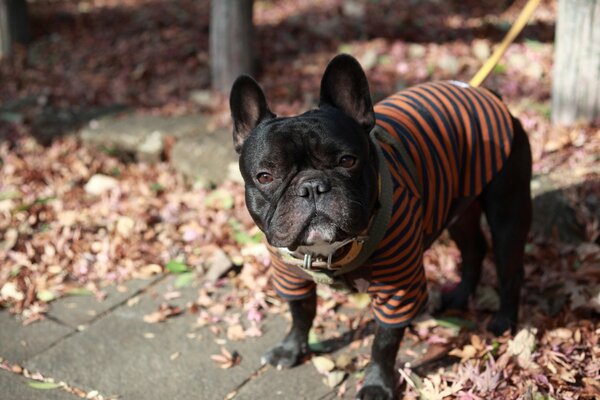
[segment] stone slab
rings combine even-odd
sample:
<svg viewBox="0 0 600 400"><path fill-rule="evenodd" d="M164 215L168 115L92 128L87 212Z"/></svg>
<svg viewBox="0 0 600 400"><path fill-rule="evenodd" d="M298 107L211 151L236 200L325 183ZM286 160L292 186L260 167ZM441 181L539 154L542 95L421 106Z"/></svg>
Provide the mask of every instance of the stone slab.
<svg viewBox="0 0 600 400"><path fill-rule="evenodd" d="M45 350L62 338L72 333L75 330L48 319L25 326L19 318L12 315L5 310L0 313L0 357L14 363L20 364L31 357Z"/></svg>
<svg viewBox="0 0 600 400"><path fill-rule="evenodd" d="M0 369L0 398L3 400L26 400L33 399L56 400L72 400L79 399L79 397L67 392L60 388L54 389L35 389L28 386L27 382L31 381L20 375L14 374L6 370Z"/></svg>
<svg viewBox="0 0 600 400"><path fill-rule="evenodd" d="M95 146L117 154L134 156L137 160L153 162L161 161L165 148L164 140L167 136L179 141L185 138L198 138L203 144L203 148L207 150L206 154L212 155L215 151L218 155L224 154L221 149L226 140L230 150L233 154L233 147L231 143L231 134L225 134L221 131L215 132L214 128L208 128L211 124L210 117L202 115L192 115L173 117L130 113L117 116L111 116L91 121L87 126L80 130L79 134L83 142L89 145ZM189 161L206 166L214 160L212 157L208 156L208 160L201 158ZM204 143L205 138L209 139Z"/></svg>
<svg viewBox="0 0 600 400"><path fill-rule="evenodd" d="M280 317L271 317L265 327L263 336L238 342L217 343L209 327L200 328L196 326L196 315L187 312L180 316L169 318L166 322L151 324L144 322L143 316L157 310L159 305L164 302L174 305L183 305L197 296L197 287L188 287L178 290L182 296L166 302L163 293L173 290L171 276L127 304L121 306L94 321L88 328L71 336L46 352L31 359L24 365L31 371L46 374L87 391L97 390L104 396L117 396L122 400L142 398L146 400L174 398L178 399L199 398L208 400L221 399L246 381L260 366L260 355L271 345L284 334L287 328L287 321ZM222 346L241 355L241 363L229 369L221 369L209 356L219 354Z"/></svg>
<svg viewBox="0 0 600 400"><path fill-rule="evenodd" d="M333 398L333 390L323 383L323 376L319 374L310 361L290 369L278 370L270 367L266 372L245 384L238 392L234 399L239 400L272 399L278 399L311 400L329 398Z"/></svg>
<svg viewBox="0 0 600 400"><path fill-rule="evenodd" d="M218 131L212 134L180 139L174 145L171 153L171 157L170 161L174 168L188 178L195 180L199 179L212 182L221 182L227 178L236 178L235 175L239 175L238 158L234 151L230 132Z"/></svg>
<svg viewBox="0 0 600 400"><path fill-rule="evenodd" d="M123 284L117 285L111 285L101 289L106 293L106 297L100 301L94 296L68 296L52 302L48 315L65 324L74 328L87 324L94 320L104 313L130 298L145 288L153 284L161 276L157 276L148 280L136 279L130 280Z"/></svg>

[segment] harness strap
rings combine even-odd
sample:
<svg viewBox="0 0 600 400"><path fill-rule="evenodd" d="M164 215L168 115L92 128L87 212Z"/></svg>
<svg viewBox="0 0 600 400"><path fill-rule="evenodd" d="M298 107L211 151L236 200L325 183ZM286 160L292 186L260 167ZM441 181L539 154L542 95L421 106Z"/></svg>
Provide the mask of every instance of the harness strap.
<svg viewBox="0 0 600 400"><path fill-rule="evenodd" d="M421 182L417 173L416 167L412 159L409 155L404 145L396 138L389 134L389 132L380 126L376 125L371 132L371 137L391 146L397 151L403 163L406 167L417 189L419 197L422 197L423 190Z"/></svg>

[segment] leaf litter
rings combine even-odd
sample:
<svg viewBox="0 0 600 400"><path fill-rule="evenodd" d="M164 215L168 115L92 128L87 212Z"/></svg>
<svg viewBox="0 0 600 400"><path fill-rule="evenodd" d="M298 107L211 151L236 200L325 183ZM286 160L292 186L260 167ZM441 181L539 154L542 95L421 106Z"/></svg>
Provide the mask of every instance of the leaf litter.
<svg viewBox="0 0 600 400"><path fill-rule="evenodd" d="M186 0L170 4L140 0L91 2L32 2L31 13L41 31L31 53L17 47L15 56L0 61L1 103L34 96L33 104L0 115L0 196L0 304L30 323L43 318L50 302L67 295L93 295L101 300L105 285L167 273L176 275L176 286L156 311L144 316L151 325L188 312L223 346L262 335L268 315L285 313L285 304L278 299L268 278L269 260L260 235L245 209L242 185L231 180L215 187L190 186L167 164L125 163L109 151L88 150L73 136L58 137L43 146L35 138L34 120L43 112L82 106L95 107L125 102L144 113L170 115L201 112L212 112L215 126L230 124L225 97L201 95L208 89L208 3ZM479 291L470 312L439 318L425 317L405 334L412 344L402 349L399 368L408 385L407 398L509 399L591 399L600 396L600 328L597 317L600 310L600 223L598 215L600 184L597 155L600 151L600 133L596 127L553 128L548 121L555 4L541 4L526 40L514 43L486 85L500 92L531 135L535 175L565 170L584 183L562 189L581 229L581 244L569 244L558 236L531 235L526 254L526 278L522 301L521 325L516 335L495 338L484 331L486 321L498 304L492 258L486 258L482 281L490 284ZM492 7L493 19L469 15L473 2L423 2L400 8L393 1L357 2L354 8L339 0L310 0L301 7L293 0L257 1L254 9L261 54L271 61L263 68L261 81L278 115L289 115L314 105L323 65L338 51L352 52L365 66L375 95L430 79L469 79L517 13L522 1L508 8L477 2L477 7ZM341 339L343 331L354 331L341 355L317 355L332 362L316 361L327 385L344 398L361 379L368 360L370 314L365 296L346 296L320 288L319 314L309 338L311 350L327 351L326 339ZM440 291L457 283L460 253L445 235L425 253L424 262L434 304ZM169 305L179 290L205 278L212 268L211 285L200 285L196 301L181 308ZM212 360L226 370L239 363L240 355L223 347ZM470 42L452 32L454 28L471 30L480 38ZM317 21L308 25L299 12L311 8ZM148 35L131 35L146 28L146 20L155 22ZM110 14L125 3L133 12ZM52 26L54 40L45 40L47 26ZM105 13L80 12L83 6ZM97 37L115 36L99 45ZM318 45L320 52L301 51ZM220 251L215 265L210 258ZM64 59L60 64L43 60Z"/></svg>

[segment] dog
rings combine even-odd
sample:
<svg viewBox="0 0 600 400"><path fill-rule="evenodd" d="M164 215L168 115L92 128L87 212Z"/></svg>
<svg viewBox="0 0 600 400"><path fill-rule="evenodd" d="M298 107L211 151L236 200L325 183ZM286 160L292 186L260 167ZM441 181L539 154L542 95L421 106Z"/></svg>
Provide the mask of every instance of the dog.
<svg viewBox="0 0 600 400"><path fill-rule="evenodd" d="M279 368L294 367L308 352L308 334L316 313L316 283L328 284L338 288L370 293L377 327L362 389L357 393L357 399L395 399L395 361L405 328L427 303L427 288L422 262L423 252L446 227L462 253L461 282L441 298L445 309L465 309L478 283L487 246L480 224L483 213L491 231L501 304L487 328L497 336L517 325L519 294L524 277L523 256L531 219L531 152L526 132L495 93L453 81L425 83L401 91L373 106L366 75L356 59L343 53L330 60L321 79L319 107L294 117L278 117L272 112L258 83L249 76L241 76L234 82L230 96L234 144L244 182L247 208L259 228L265 233L271 255L274 287L279 295L288 301L293 325L282 341L266 353L263 360Z"/></svg>

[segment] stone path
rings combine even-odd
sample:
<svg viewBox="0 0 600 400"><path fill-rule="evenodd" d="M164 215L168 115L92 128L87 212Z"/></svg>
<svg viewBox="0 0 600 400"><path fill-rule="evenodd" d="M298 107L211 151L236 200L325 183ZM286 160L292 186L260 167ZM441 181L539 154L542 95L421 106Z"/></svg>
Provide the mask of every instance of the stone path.
<svg viewBox="0 0 600 400"><path fill-rule="evenodd" d="M277 371L268 367L260 368L260 355L279 340L287 328L288 322L281 316L271 317L264 323L264 336L223 344L231 351L235 350L241 357L240 364L229 369L221 369L209 356L220 352L223 342L217 343L209 327L195 327L196 316L188 312L161 323L150 324L142 320L144 316L157 310L166 292L173 290L173 276L162 276L149 281L133 280L121 286L106 288L107 298L101 302L90 296L71 296L53 302L45 321L25 326L5 311L0 313L0 357L10 364L17 364L28 370L87 393L96 392L105 398L124 399L204 399L208 400L229 398L242 399L326 399L334 397L332 389L326 386L310 362L288 371ZM35 389L26 385L30 380L21 375L0 369L0 399L5 400L42 399L74 399L78 397L60 388L48 390ZM190 286L179 290L182 297L168 301L170 305L184 306L197 298L197 287Z"/></svg>
<svg viewBox="0 0 600 400"><path fill-rule="evenodd" d="M265 323L263 336L238 342L217 343L209 327L198 328L195 324L196 317L188 312L158 324L147 324L142 317L158 309L165 293L172 290L173 276L161 276L151 280L132 280L124 285L106 288L107 298L100 302L89 296L71 296L52 302L46 320L26 326L5 311L0 311L0 363L21 365L32 373L36 373L84 393L98 393L105 399L136 400L193 399L335 399L335 392L323 383L322 378L309 362L290 370L277 371L269 367L260 368L260 356L281 338L287 329L288 321L281 316L270 316ZM171 161L177 170L192 178L203 175L218 183L230 173L223 166L236 160L230 145L230 133L221 131L198 134L208 123L201 116L175 119L130 114L99 120L80 132L82 139L90 145L110 146L110 150L129 153L136 159L154 161L162 156L166 137L171 136L177 139L170 153ZM563 188L579 184L549 175L533 178L535 216L533 230L542 235L548 235L558 229L558 234L576 239L579 228L570 217L567 221L548 219L547 215L571 215L557 210L572 210L564 199ZM0 400L55 399L74 399L80 398L63 389L35 389L28 385L31 379L0 368ZM209 356L220 353L222 345L241 354L241 364L229 369L221 369ZM179 289L183 296L168 303L182 306L197 298L197 286ZM355 376L350 376L347 398L353 398Z"/></svg>

